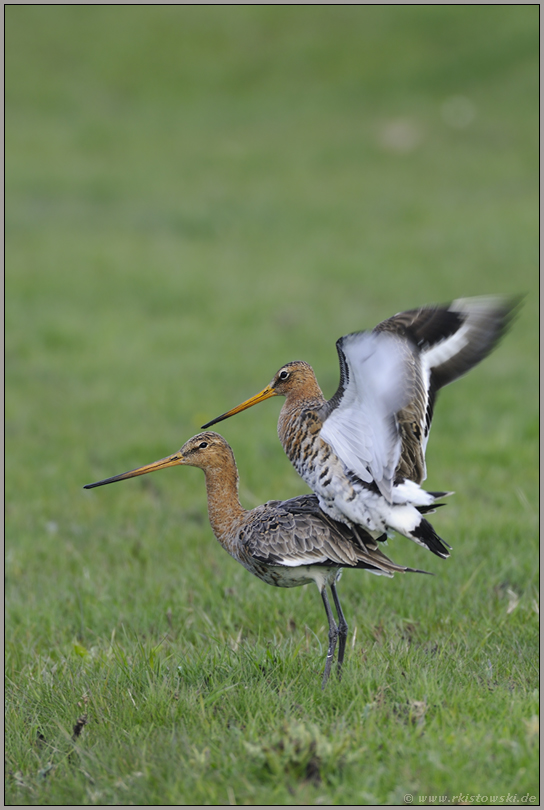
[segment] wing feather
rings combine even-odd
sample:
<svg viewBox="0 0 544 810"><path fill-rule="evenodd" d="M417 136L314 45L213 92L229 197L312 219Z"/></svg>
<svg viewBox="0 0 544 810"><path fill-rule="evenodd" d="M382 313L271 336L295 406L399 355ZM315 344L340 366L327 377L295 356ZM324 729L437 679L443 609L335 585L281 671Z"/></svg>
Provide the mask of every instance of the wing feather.
<svg viewBox="0 0 544 810"><path fill-rule="evenodd" d="M391 502L394 478L401 452L401 438L396 414L410 402L414 395L415 372L417 368L417 359L410 341L387 333L358 332L343 337L337 343L341 372L340 386L332 399L327 403L323 426L320 433L321 438L329 444L348 469L366 483L375 482L383 495Z"/></svg>
<svg viewBox="0 0 544 810"><path fill-rule="evenodd" d="M348 526L334 520L321 511L316 495L302 495L284 502L273 501L256 508L249 513L250 521L241 540L253 558L270 565L280 565L291 567L314 565L366 568L390 575L395 572L411 570L392 562L379 548L375 540L360 526L356 533Z"/></svg>
<svg viewBox="0 0 544 810"><path fill-rule="evenodd" d="M425 456L437 393L443 387L465 374L492 351L507 330L521 303L521 297L481 296L456 300L448 304L428 306L399 313L377 325L372 332L393 334L400 338L409 339L416 348L419 363L415 370L413 399L397 414L402 440L402 450L397 472L397 480L410 479L420 484L426 477Z"/></svg>

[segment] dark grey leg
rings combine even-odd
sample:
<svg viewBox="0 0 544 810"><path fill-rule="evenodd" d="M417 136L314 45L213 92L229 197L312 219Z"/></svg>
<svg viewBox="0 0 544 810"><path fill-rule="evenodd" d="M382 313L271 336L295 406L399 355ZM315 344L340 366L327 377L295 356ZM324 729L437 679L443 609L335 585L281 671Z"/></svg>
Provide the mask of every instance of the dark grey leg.
<svg viewBox="0 0 544 810"><path fill-rule="evenodd" d="M330 585L339 621L338 626L339 644L337 664L338 677L341 678L341 670L343 662L348 630L348 626L341 608L339 597L337 592L336 583Z"/></svg>
<svg viewBox="0 0 544 810"><path fill-rule="evenodd" d="M321 592L322 599L325 607L329 624L329 644L322 684L322 689L324 689L329 677L337 641L339 631L334 618L327 595L325 586Z"/></svg>

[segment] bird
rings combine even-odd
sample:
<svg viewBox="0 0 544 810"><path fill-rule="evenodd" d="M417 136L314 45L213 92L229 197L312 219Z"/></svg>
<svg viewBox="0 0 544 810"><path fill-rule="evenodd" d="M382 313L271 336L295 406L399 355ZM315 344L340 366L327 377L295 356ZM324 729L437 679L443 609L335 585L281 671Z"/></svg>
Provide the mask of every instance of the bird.
<svg viewBox="0 0 544 810"><path fill-rule="evenodd" d="M205 431L194 436L185 443L178 452L147 465L85 486L90 489L178 465L198 467L205 472L209 520L215 536L224 549L247 570L269 585L289 588L314 582L318 588L325 608L329 627L328 648L322 682L323 689L328 681L338 641L337 674L341 678L348 628L340 603L337 586L343 568L365 569L375 574L391 577L396 573L428 573L396 564L379 549L377 541L364 531L351 529L345 523L334 521L320 509L317 496L307 494L284 500L273 500L246 511L240 503L238 492L239 477L233 450L223 436L213 431ZM327 593L327 587L331 592L338 618L336 623Z"/></svg>
<svg viewBox="0 0 544 810"><path fill-rule="evenodd" d="M441 505L436 500L454 493L446 491L429 492L420 487L426 476L425 454L438 391L470 370L492 351L509 326L522 297L480 296L400 312L367 331L353 332L335 342L340 364L340 383L332 398L326 401L311 366L305 361L291 361L278 370L269 384L254 396L202 426L203 430L273 396L285 396L278 420L278 434L283 448L296 470L318 498L321 509L332 518L351 527L360 526L373 536L401 534L442 558L448 557L451 546L439 536L425 516Z"/></svg>

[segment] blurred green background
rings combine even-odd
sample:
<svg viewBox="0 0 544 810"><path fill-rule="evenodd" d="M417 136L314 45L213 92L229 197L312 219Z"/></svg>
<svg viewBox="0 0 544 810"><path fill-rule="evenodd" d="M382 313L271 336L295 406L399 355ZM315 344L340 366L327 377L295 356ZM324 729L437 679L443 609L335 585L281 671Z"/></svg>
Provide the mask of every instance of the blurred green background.
<svg viewBox="0 0 544 810"><path fill-rule="evenodd" d="M349 331L365 328L402 309L461 296L493 292L530 293L515 339L535 325L537 277L537 6L159 6L30 6L6 9L6 301L8 454L13 447L26 479L37 476L35 496L56 476L67 491L88 478L183 442L202 422L265 384L284 361L301 357L313 364L327 396L335 390L338 373L333 341ZM233 441L248 434L279 455L273 428L277 411L265 406L227 426ZM521 366L536 360L536 342L506 364L515 347L511 338L492 363L514 391ZM279 486L260 465L245 474L266 482L271 497Z"/></svg>
<svg viewBox="0 0 544 810"><path fill-rule="evenodd" d="M176 450L201 424L261 389L284 362L303 358L312 364L326 396L333 395L339 376L334 340L348 332L368 328L402 309L482 293L526 294L522 313L498 351L438 400L428 455L429 488L457 491L435 525L455 550L445 569L406 541L393 540L392 558L440 573L419 606L421 617L443 614L474 569L481 611L495 585L533 594L536 543L538 396L538 5L143 5L12 5L6 7L6 415L7 643L18 678L36 655L69 655L72 643L99 645L124 623L151 635L167 630L166 608L193 599L209 608L214 593L232 584L255 608L265 637L284 611L302 610L318 630L323 619L316 594L274 593L227 559L205 521L205 493L201 473L183 469L84 494L81 485L154 460ZM233 447L240 467L242 503L247 506L308 491L285 458L275 432L279 403L275 400L219 426ZM348 620L372 593L385 611L394 591L373 578L346 578ZM217 625L248 622L243 603L216 606ZM395 582L405 605L423 586Z"/></svg>

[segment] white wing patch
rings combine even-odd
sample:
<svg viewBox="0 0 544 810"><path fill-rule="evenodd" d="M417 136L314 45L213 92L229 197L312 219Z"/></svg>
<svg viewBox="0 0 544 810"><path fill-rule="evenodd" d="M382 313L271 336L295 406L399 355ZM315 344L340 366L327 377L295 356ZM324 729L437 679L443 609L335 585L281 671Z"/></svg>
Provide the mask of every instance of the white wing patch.
<svg viewBox="0 0 544 810"><path fill-rule="evenodd" d="M309 552L301 553L291 556L282 555L278 564L288 567L292 567L296 568L305 565L313 565L329 563L331 562L329 557L325 554L312 552L312 549ZM334 560L330 565L335 565Z"/></svg>
<svg viewBox="0 0 544 810"><path fill-rule="evenodd" d="M387 333L360 332L347 335L338 342L345 359L348 379L344 381L344 390L340 401L325 421L320 433L321 438L328 443L347 468L368 484L374 480L386 500L392 502L392 485L401 450L401 441L395 414L409 403L411 393L410 372L411 349L409 344Z"/></svg>
<svg viewBox="0 0 544 810"><path fill-rule="evenodd" d="M446 339L436 344L431 348L423 352L423 362L427 368L435 368L447 362L462 351L470 343L470 330L471 324L466 321L455 333Z"/></svg>
<svg viewBox="0 0 544 810"><path fill-rule="evenodd" d="M478 296L480 297L458 299L452 302L448 311L456 313L463 318L463 323L457 331L447 338L439 342L423 353L429 368L436 368L448 362L457 355L461 355L468 346L475 345L476 354L463 371L456 375L452 379L467 371L484 357L494 346L504 328L511 307L506 307L506 300L499 296Z"/></svg>

